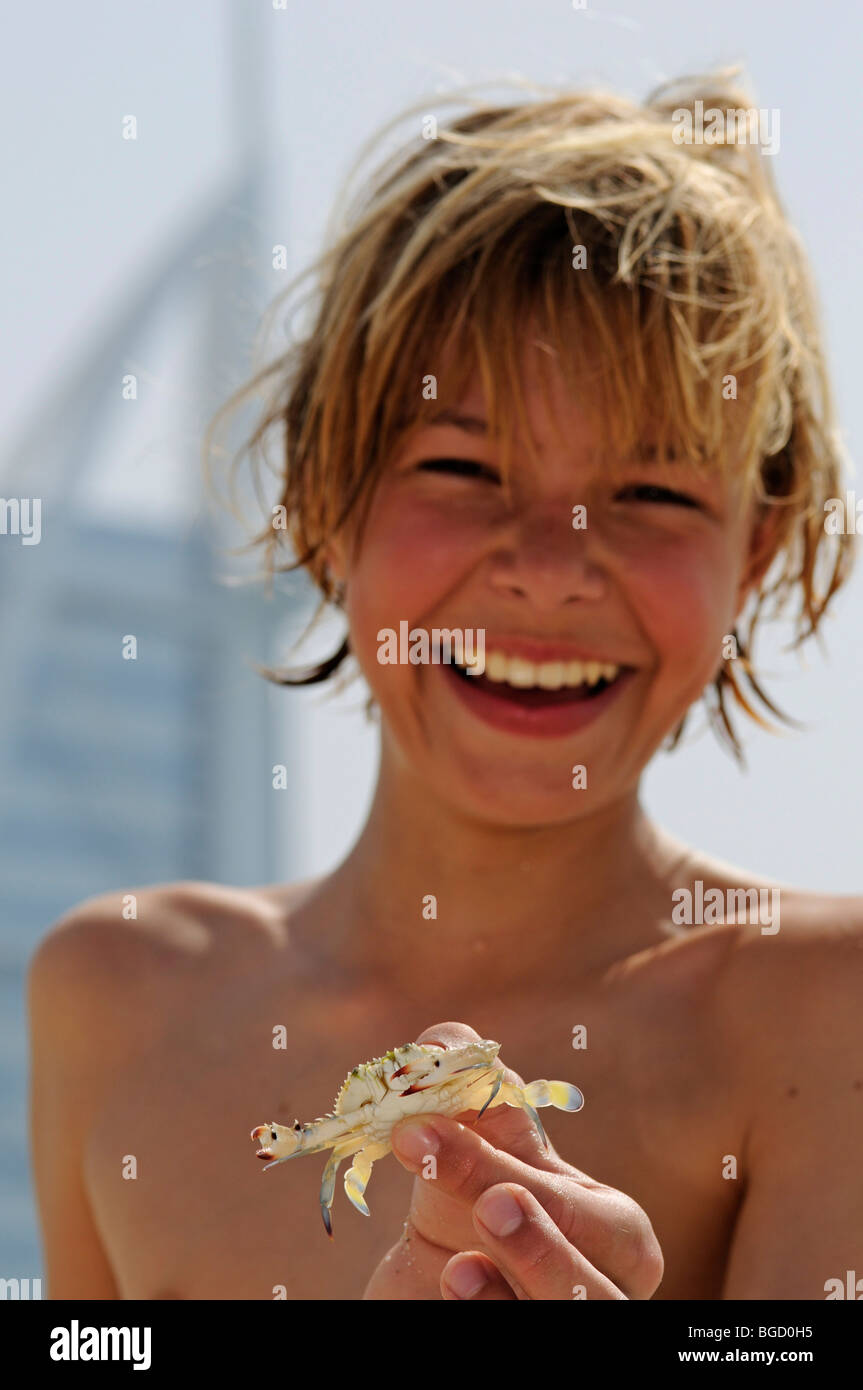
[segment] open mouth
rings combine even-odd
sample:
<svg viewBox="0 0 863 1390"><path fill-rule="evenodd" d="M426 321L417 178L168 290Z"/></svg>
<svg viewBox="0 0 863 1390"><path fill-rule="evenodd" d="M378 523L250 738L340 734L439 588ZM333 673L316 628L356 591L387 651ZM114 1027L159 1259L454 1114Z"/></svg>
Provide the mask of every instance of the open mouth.
<svg viewBox="0 0 863 1390"><path fill-rule="evenodd" d="M637 667L593 660L533 661L492 648L486 652L482 674L471 674L465 666L454 663L446 665L445 678L465 709L489 728L508 735L542 738L569 737L593 724L622 697L622 693L637 678Z"/></svg>
<svg viewBox="0 0 863 1390"><path fill-rule="evenodd" d="M453 664L453 672L466 683L496 699L529 709L553 708L591 701L613 686L633 668L624 666L602 668L607 674L589 673L594 679L589 679L583 667L581 673L572 670L561 677L557 671L547 676L541 669L532 674L517 670L504 675L490 674L488 669L481 675L472 675L463 667ZM580 663L570 663L571 668Z"/></svg>

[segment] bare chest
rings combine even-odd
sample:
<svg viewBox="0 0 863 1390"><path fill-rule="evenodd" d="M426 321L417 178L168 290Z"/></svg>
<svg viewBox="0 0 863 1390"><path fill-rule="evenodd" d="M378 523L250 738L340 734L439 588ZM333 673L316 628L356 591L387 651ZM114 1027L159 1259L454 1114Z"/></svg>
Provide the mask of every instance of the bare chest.
<svg viewBox="0 0 863 1390"><path fill-rule="evenodd" d="M272 992L248 1005L219 990L202 990L201 998L124 1077L105 1107L89 1143L86 1175L94 1210L124 1298L359 1299L374 1268L401 1233L413 1179L391 1155L379 1161L366 1194L371 1218L355 1212L337 1186L331 1242L323 1229L318 1197L325 1154L265 1171L255 1157L249 1131L261 1123L312 1119L332 1108L335 1093L348 1068L416 1036L443 1014L418 1006L347 997L312 1000L307 990ZM575 1081L587 1102L576 1116L544 1111L546 1129L560 1156L597 1180L625 1191L646 1209L663 1249L667 1270L657 1298L718 1298L739 1194L723 1176L723 1155L733 1149L735 1101L710 1043L692 1035L691 1019L665 1016L646 1034L642 1010L627 1015L626 1001L583 997L562 1003L490 1005L465 1020L481 1034L502 1040L502 1058L528 1081L540 1076Z"/></svg>

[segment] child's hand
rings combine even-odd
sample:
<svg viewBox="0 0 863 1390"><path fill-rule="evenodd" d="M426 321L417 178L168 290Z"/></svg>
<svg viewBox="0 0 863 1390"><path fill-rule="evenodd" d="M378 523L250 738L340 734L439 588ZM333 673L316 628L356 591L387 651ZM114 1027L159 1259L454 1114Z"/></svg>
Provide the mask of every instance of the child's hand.
<svg viewBox="0 0 863 1390"><path fill-rule="evenodd" d="M551 1146L545 1151L532 1120L522 1111L502 1105L487 1111L475 1127L443 1116L418 1116L399 1123L393 1130L394 1154L417 1175L403 1235L373 1273L363 1296L368 1299L422 1300L473 1297L479 1300L520 1299L650 1299L664 1274L662 1253L648 1217L631 1197L599 1183L563 1161ZM415 1041L452 1046L480 1037L464 1024L448 1023L429 1030ZM438 1145L431 1165L434 1139L421 1140L414 1158L398 1148L399 1136L433 1130ZM511 1200L513 1217L520 1213L519 1224L496 1235L490 1227L496 1216L506 1221ZM523 1078L503 1067L507 1079L523 1086ZM468 1292L473 1282L480 1285L475 1293Z"/></svg>

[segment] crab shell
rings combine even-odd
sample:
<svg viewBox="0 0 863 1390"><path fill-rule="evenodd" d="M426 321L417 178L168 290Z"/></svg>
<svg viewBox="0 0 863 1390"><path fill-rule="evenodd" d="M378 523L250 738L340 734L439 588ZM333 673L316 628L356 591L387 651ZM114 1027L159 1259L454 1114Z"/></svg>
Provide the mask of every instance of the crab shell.
<svg viewBox="0 0 863 1390"><path fill-rule="evenodd" d="M277 1160L323 1149L356 1135L354 1152L369 1142L388 1142L391 1129L401 1118L420 1113L455 1113L468 1108L463 1095L476 1085L479 1075L492 1069L501 1044L489 1039L456 1048L446 1049L438 1046L408 1043L351 1070L336 1095L333 1111L305 1125L296 1120L292 1127L269 1124L252 1131L252 1138L268 1140L258 1152L260 1158Z"/></svg>

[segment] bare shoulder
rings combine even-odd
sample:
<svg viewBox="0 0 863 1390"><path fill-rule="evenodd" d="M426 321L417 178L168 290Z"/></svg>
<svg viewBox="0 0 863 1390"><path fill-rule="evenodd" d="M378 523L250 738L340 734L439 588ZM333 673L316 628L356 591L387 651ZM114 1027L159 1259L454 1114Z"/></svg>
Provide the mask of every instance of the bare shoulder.
<svg viewBox="0 0 863 1390"><path fill-rule="evenodd" d="M743 1125L739 1151L742 1196L725 1275L722 1299L820 1299L854 1267L863 1233L863 1214L859 1200L859 1156L863 1137L863 899L800 892L782 888L780 930L767 935L754 924L739 928L725 960L719 988L727 1070L736 1073Z"/></svg>
<svg viewBox="0 0 863 1390"><path fill-rule="evenodd" d="M70 1014L68 1035L76 1035L72 1022L86 1020L86 1033L92 1041L103 1030L113 1030L119 1012L128 1019L132 1013L138 1038L151 1034L158 1021L222 971L236 970L239 958L280 950L286 942L290 890L284 888L280 897L266 890L241 889L203 881L182 881L99 895L82 902L59 919L41 940L30 963L29 984L31 1003L45 1000L60 1025L64 1011Z"/></svg>
<svg viewBox="0 0 863 1390"><path fill-rule="evenodd" d="M698 891L684 890L690 914L674 920L724 924L720 926L690 927L681 934L697 952L698 938L704 937L703 953L709 962L712 989L730 1015L738 1014L742 1022L766 1018L797 1020L838 994L859 992L863 967L863 895L837 895L806 890L763 877L752 870L694 851L688 856L688 870Z"/></svg>
<svg viewBox="0 0 863 1390"><path fill-rule="evenodd" d="M165 1027L182 1019L206 989L244 953L277 949L284 932L278 909L254 892L199 882L179 882L92 897L69 911L44 935L31 960L28 976L30 1051L30 1124L33 1171L51 1297L121 1298L120 1285L96 1222L87 1175L88 1144L103 1107L135 1063L161 1040Z"/></svg>
<svg viewBox="0 0 863 1390"><path fill-rule="evenodd" d="M721 1010L750 1061L760 1064L750 1072L756 1084L780 1091L785 1075L806 1073L814 1081L843 1052L858 1054L863 1035L863 896L835 896L782 888L778 930L765 930L756 923L737 926L732 946L725 955L716 993Z"/></svg>
<svg viewBox="0 0 863 1390"><path fill-rule="evenodd" d="M766 1004L765 987L772 979L773 987L766 993L780 1005L792 1004L797 1009L805 998L815 1001L821 988L828 984L838 984L848 972L859 983L863 962L863 896L839 896L779 888L776 896L782 910L772 913L769 926L752 922L739 925L736 931L734 946L727 956L727 978L732 992L757 991Z"/></svg>

